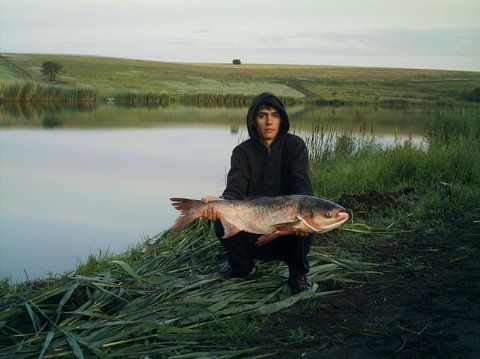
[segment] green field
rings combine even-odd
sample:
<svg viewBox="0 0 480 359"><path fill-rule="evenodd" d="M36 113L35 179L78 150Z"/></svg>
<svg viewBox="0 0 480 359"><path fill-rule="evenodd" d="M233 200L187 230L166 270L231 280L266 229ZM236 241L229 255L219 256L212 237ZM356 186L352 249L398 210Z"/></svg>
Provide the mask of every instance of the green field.
<svg viewBox="0 0 480 359"><path fill-rule="evenodd" d="M145 93L176 95L215 94L252 96L263 91L270 91L282 97L317 102L327 101L345 103L414 104L456 102L466 100L474 89L480 87L480 72L379 68L294 65L214 64L172 63L89 56L28 54L3 54L0 58L0 83L29 80L41 83L48 83L42 77L41 68L43 61L56 61L64 67L55 85L65 88L82 88L87 87L93 89L99 98L128 93Z"/></svg>

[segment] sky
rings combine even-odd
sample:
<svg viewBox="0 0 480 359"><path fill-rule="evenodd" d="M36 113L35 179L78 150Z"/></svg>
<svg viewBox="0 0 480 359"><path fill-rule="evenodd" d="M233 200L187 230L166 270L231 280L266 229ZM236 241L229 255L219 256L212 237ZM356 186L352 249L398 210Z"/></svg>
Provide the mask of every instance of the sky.
<svg viewBox="0 0 480 359"><path fill-rule="evenodd" d="M160 61L230 63L235 58L241 59L242 63L299 64L445 69L480 71L480 0L341 0L330 1L314 0L241 0L235 1L215 0L0 0L0 53L57 53L107 56Z"/></svg>

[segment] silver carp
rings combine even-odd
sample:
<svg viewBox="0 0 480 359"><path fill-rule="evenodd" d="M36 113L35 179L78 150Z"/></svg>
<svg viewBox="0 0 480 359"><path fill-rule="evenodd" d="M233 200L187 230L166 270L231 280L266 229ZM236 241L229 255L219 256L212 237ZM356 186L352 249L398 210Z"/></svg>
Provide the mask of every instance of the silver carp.
<svg viewBox="0 0 480 359"><path fill-rule="evenodd" d="M274 197L260 197L248 200L219 200L211 201L205 204L198 200L182 198L171 198L172 205L181 212L171 229L174 233L182 230L197 218L201 216L206 209L213 208L219 213L219 218L224 228L224 238L228 238L242 231L263 235L257 239L256 245L262 245L267 243L279 236L288 235L296 232L325 233L338 227L349 219L349 215L343 207L333 202L312 196L300 195L287 195Z"/></svg>

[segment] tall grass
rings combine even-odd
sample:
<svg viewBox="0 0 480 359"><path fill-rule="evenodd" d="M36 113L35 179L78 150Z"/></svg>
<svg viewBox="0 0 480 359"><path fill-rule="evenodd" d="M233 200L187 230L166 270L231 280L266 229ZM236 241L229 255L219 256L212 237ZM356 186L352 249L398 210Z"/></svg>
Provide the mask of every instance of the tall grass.
<svg viewBox="0 0 480 359"><path fill-rule="evenodd" d="M254 96L250 95L236 94L219 94L200 93L196 94L181 95L182 100L183 102L199 106L210 106L214 105L227 106L249 106L252 102Z"/></svg>
<svg viewBox="0 0 480 359"><path fill-rule="evenodd" d="M44 85L33 82L20 82L4 82L0 83L0 102L50 102L73 103L92 103L96 102L96 94L91 88L69 88L50 85Z"/></svg>
<svg viewBox="0 0 480 359"><path fill-rule="evenodd" d="M455 184L471 187L480 186L480 126L478 117L471 111L466 112L449 110L438 113L429 123L424 146L415 145L411 140L386 147L379 145L372 136L365 134L359 137L355 137L347 133L337 136L330 133L323 128L318 128L308 140L311 151L312 161L311 166L313 185L318 196L335 198L345 193L366 193L372 191L390 191L406 186L412 186L419 189L434 189L442 183Z"/></svg>
<svg viewBox="0 0 480 359"><path fill-rule="evenodd" d="M145 92L122 92L114 96L116 102L123 104L136 105L167 105L176 102L176 99L172 95L163 93Z"/></svg>

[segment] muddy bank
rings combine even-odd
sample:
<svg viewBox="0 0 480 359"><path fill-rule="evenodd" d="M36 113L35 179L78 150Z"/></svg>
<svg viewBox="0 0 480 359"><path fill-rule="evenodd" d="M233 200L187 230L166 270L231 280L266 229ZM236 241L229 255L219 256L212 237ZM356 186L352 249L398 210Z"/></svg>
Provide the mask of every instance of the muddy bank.
<svg viewBox="0 0 480 359"><path fill-rule="evenodd" d="M434 235L415 233L392 239L388 244L364 248L346 248L354 252L361 252L363 257L377 263L392 263L382 267L382 275L370 278L369 283L348 289L338 295L324 298L293 308L287 312L272 316L269 326L261 333L274 343L272 350L280 349L277 358L480 358L480 224L475 219L480 219L480 210L467 218L454 218L445 223L446 230ZM292 330L306 334L300 342L292 345ZM324 239L324 246L333 245L329 239Z"/></svg>

